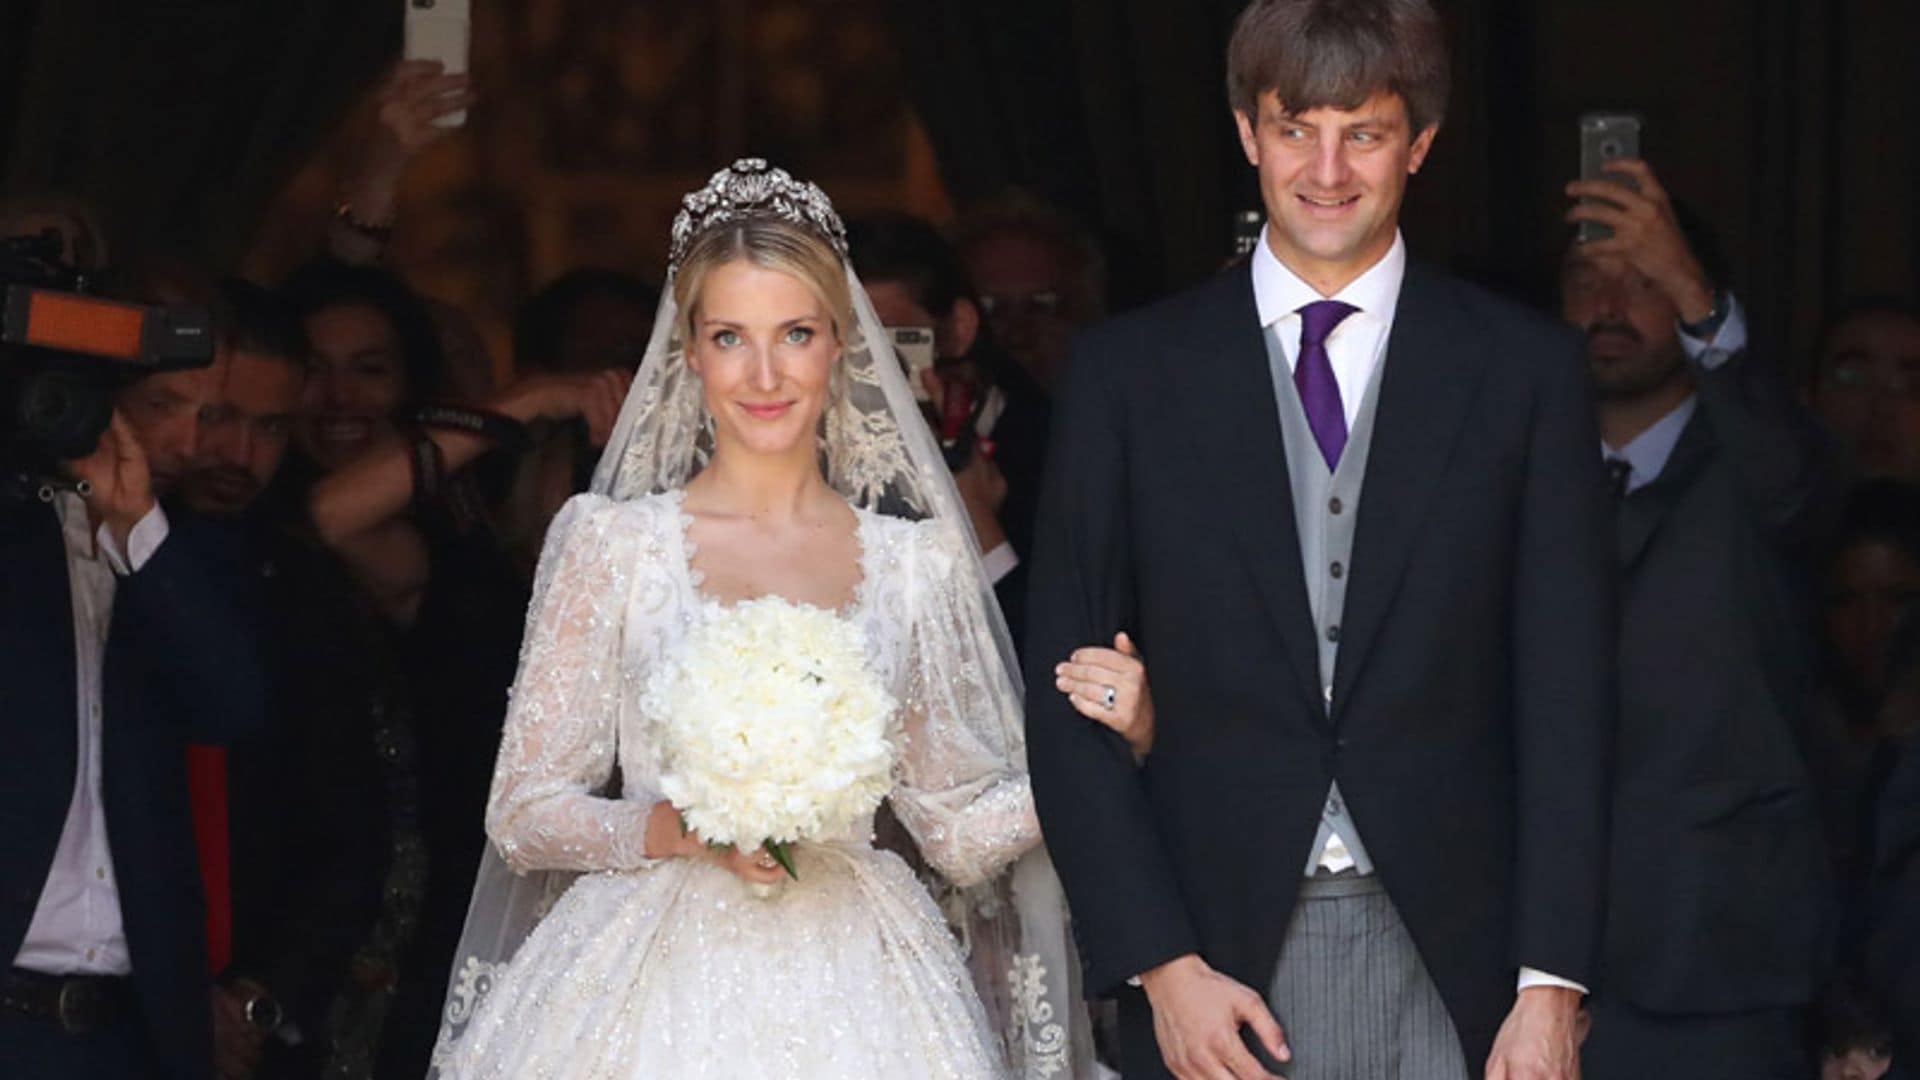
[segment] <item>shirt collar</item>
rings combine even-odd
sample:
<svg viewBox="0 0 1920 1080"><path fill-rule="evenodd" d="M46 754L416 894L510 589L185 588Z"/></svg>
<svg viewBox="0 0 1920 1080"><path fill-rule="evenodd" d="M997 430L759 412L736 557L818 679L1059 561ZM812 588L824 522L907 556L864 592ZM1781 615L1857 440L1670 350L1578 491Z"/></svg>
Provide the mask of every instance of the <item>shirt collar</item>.
<svg viewBox="0 0 1920 1080"><path fill-rule="evenodd" d="M56 493L53 503L62 531L64 543L70 555L85 560L94 558L96 551L93 536L93 528L84 500L78 495L70 491L62 490Z"/></svg>
<svg viewBox="0 0 1920 1080"><path fill-rule="evenodd" d="M1685 428L1697 409L1698 397L1690 396L1671 411L1619 449L1603 447L1603 453L1607 456L1626 460L1631 467L1628 483L1629 490L1635 490L1656 479L1664 469Z"/></svg>
<svg viewBox="0 0 1920 1080"><path fill-rule="evenodd" d="M1306 304L1323 299L1335 299L1352 305L1366 315L1391 325L1405 273L1407 258L1403 235L1397 230L1390 250L1376 263L1333 297L1324 297L1279 260L1268 243L1268 229L1264 226L1250 263L1259 323L1265 329L1295 313Z"/></svg>

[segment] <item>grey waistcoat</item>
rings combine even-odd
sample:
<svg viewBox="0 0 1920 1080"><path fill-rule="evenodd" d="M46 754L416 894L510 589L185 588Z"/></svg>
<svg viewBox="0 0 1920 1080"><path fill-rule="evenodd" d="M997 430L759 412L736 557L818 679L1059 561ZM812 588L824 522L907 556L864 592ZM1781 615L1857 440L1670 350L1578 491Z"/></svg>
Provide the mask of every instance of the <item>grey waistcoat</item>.
<svg viewBox="0 0 1920 1080"><path fill-rule="evenodd" d="M1275 324L1264 333L1286 455L1305 584L1316 634L1323 704L1330 709L1341 624L1349 580L1355 525L1377 407L1380 371L1368 383L1336 469L1330 473L1309 426ZM1374 868L1336 782L1332 783L1304 873L1314 874L1329 837L1337 834L1348 850L1359 873L1371 874Z"/></svg>

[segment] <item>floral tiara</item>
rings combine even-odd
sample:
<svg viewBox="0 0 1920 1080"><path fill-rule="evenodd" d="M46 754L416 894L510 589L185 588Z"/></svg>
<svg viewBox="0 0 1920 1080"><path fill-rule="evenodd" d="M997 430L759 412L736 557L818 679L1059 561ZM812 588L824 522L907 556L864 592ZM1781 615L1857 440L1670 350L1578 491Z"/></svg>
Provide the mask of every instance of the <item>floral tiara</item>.
<svg viewBox="0 0 1920 1080"><path fill-rule="evenodd" d="M824 191L814 183L796 180L788 173L759 158L744 158L715 173L704 187L685 196L673 223L669 255L669 274L677 272L697 236L710 228L753 216L773 216L800 225L820 235L844 258L849 252L845 227Z"/></svg>

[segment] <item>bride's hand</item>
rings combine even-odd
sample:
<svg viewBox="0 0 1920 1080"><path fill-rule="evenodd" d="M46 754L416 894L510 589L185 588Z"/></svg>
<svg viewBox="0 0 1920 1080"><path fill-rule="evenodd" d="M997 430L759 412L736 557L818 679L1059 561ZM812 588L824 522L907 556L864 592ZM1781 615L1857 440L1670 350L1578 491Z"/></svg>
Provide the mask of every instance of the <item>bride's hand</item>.
<svg viewBox="0 0 1920 1080"><path fill-rule="evenodd" d="M646 824L645 854L650 858L670 858L677 857L709 859L751 884L774 884L785 878L785 872L762 847L746 854L731 846L719 848L709 844L695 832L686 829L679 811L669 802L664 800L654 804Z"/></svg>
<svg viewBox="0 0 1920 1080"><path fill-rule="evenodd" d="M1116 635L1113 648L1086 647L1076 650L1066 662L1056 666L1056 688L1067 695L1075 710L1121 734L1137 759L1145 759L1154 741L1154 708L1145 668L1136 646L1125 632Z"/></svg>
<svg viewBox="0 0 1920 1080"><path fill-rule="evenodd" d="M737 847L715 848L704 846L710 858L749 884L768 885L778 884L788 880L786 872L762 846L751 852L742 852Z"/></svg>

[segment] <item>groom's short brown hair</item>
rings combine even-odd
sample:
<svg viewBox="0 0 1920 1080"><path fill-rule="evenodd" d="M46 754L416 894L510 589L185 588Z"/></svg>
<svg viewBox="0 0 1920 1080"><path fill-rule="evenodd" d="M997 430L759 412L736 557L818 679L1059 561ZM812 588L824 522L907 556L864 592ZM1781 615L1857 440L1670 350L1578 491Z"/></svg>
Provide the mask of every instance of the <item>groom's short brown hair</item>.
<svg viewBox="0 0 1920 1080"><path fill-rule="evenodd" d="M1239 17L1228 47L1227 93L1233 110L1257 119L1259 97L1272 90L1290 113L1298 114L1318 108L1354 109L1380 90L1401 96L1414 134L1442 121L1451 85L1444 27L1427 0L1253 0Z"/></svg>

